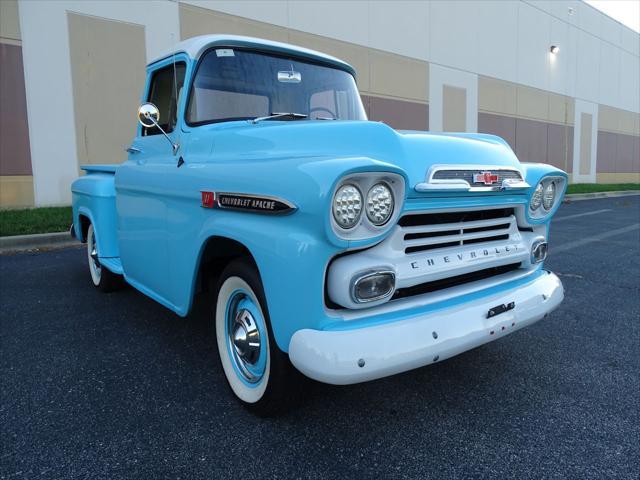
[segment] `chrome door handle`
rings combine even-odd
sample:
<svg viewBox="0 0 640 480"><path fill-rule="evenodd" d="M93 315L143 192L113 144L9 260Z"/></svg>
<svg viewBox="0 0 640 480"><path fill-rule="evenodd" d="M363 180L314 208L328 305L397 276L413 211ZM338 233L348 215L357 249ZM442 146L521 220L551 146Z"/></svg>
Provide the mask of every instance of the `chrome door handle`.
<svg viewBox="0 0 640 480"><path fill-rule="evenodd" d="M133 154L140 153L142 153L142 150L138 148L132 146L128 146L130 147L126 148L126 152Z"/></svg>

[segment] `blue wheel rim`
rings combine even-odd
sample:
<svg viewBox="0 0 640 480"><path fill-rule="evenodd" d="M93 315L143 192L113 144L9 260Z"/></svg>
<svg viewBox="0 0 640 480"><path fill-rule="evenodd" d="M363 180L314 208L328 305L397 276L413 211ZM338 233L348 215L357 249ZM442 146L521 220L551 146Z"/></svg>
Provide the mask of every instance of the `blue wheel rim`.
<svg viewBox="0 0 640 480"><path fill-rule="evenodd" d="M264 379L267 367L268 349L268 337L265 321L259 306L251 295L245 289L238 289L231 294L227 302L225 318L225 334L227 351L237 377L247 386L254 388L261 384Z"/></svg>

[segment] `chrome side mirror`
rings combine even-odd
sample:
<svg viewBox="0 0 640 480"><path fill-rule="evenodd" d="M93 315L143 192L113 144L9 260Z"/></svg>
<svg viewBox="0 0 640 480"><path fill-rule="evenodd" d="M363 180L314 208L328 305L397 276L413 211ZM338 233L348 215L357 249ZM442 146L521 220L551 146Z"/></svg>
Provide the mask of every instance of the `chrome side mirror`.
<svg viewBox="0 0 640 480"><path fill-rule="evenodd" d="M172 147L173 154L176 154L180 146L178 143L174 143L173 141L159 124L160 113L157 107L152 103L145 103L138 108L138 118L139 122L143 127L148 128L156 127L165 137L170 143Z"/></svg>
<svg viewBox="0 0 640 480"><path fill-rule="evenodd" d="M138 119L140 124L144 127L148 128L158 126L160 116L158 108L152 103L145 103L139 107L138 112Z"/></svg>

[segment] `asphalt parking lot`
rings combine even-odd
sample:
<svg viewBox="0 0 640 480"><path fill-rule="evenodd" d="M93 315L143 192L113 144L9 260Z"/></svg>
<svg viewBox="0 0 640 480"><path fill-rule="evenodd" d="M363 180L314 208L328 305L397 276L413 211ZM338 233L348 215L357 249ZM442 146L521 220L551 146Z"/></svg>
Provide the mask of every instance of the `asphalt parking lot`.
<svg viewBox="0 0 640 480"><path fill-rule="evenodd" d="M1 348L0 359L1 396L0 425L2 439L0 478L430 478L639 478L640 462L640 196L577 202L563 205L552 225L549 268L561 275L567 298L558 310L538 324L444 362L390 378L345 388L309 383L303 404L280 419L257 419L237 404L229 392L215 358L216 352L204 301L189 318L183 320L131 288L103 295L91 286L84 251L75 249L0 257Z"/></svg>

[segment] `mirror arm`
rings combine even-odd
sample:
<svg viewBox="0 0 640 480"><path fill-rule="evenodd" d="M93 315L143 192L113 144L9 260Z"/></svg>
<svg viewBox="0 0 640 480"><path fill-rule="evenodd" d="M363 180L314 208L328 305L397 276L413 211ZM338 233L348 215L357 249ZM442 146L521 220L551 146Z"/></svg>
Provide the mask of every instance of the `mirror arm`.
<svg viewBox="0 0 640 480"><path fill-rule="evenodd" d="M162 128L158 123L153 116L149 115L150 114L145 114L145 117L151 121L161 132L170 143L172 147L173 153L175 155L180 147L179 143L174 143L170 137L168 135Z"/></svg>

